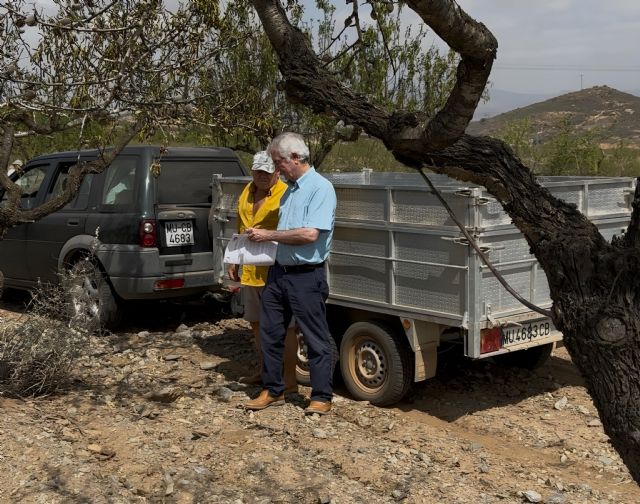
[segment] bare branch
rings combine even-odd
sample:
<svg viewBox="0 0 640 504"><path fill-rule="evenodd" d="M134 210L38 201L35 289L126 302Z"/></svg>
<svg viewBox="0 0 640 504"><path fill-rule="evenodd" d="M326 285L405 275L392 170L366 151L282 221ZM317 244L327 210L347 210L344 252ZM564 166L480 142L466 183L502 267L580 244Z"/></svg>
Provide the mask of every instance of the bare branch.
<svg viewBox="0 0 640 504"><path fill-rule="evenodd" d="M109 166L126 145L140 132L144 125L145 120L138 120L123 132L113 147L101 152L101 157L94 161L82 163L80 163L70 168L65 189L60 193L36 208L27 210L18 210L15 221L19 223L36 221L44 216L61 209L75 197L85 175L89 173L100 173Z"/></svg>

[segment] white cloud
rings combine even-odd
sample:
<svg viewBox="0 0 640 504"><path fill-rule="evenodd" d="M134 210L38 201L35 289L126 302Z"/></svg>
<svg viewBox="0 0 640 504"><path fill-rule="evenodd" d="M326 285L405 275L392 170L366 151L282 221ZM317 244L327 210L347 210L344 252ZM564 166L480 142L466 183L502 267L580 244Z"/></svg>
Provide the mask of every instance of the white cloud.
<svg viewBox="0 0 640 504"><path fill-rule="evenodd" d="M491 78L496 88L529 93L548 93L579 89L581 81L585 87L602 84L606 84L623 90L640 88L640 53L637 48L640 42L640 0L611 0L604 2L593 0L539 0L535 2L521 2L505 0L458 0L459 5L476 19L486 24L498 39L499 46L498 57ZM549 69L533 69L537 66L545 66ZM518 71L515 66L525 67Z"/></svg>

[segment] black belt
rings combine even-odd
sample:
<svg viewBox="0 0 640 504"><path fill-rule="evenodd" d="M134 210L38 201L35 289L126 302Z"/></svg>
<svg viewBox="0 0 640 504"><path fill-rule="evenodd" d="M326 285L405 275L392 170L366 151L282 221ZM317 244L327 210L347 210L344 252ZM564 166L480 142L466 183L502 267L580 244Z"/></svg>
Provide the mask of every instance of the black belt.
<svg viewBox="0 0 640 504"><path fill-rule="evenodd" d="M313 264L287 265L283 265L278 263L275 264L279 267L286 273L294 273L307 272L315 270L315 269L324 267L324 262Z"/></svg>

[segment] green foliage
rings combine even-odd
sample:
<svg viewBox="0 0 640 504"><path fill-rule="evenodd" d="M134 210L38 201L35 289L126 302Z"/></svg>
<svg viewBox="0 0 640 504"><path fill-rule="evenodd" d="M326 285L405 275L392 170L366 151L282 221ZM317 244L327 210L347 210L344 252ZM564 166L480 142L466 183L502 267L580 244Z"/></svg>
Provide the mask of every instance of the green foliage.
<svg viewBox="0 0 640 504"><path fill-rule="evenodd" d="M500 133L498 137L512 148L515 154L534 172L538 170L540 161L540 155L534 140L532 140L532 131L530 122L528 118L509 122Z"/></svg>
<svg viewBox="0 0 640 504"><path fill-rule="evenodd" d="M163 100L180 98L178 90L184 89L187 97L199 97L190 104L190 112L167 121L153 121L141 132L145 142L169 145L220 145L251 153L265 147L272 138L282 131L293 130L303 133L308 140L313 161L319 166L335 144L345 153L343 142L346 137L356 137L330 113L317 115L303 104L288 102L281 85L277 59L254 11L245 0L232 0L225 4L197 0L191 3L191 14L209 29L205 37L202 30L194 30L184 43L192 43L196 54L177 65L168 65L164 72L142 72L138 81L152 91L163 90ZM318 20L306 16L303 7L294 1L287 4L290 16L316 49L327 70L341 75L346 84L370 97L377 104L397 110L422 111L430 115L442 107L455 80L456 55L451 52L442 56L435 47L424 48L427 32L425 28L403 27L401 22L402 6L389 13L384 4L375 4L376 22L363 28L361 41L355 44L341 33L346 21L337 17L335 6L324 0L317 0ZM13 156L25 159L50 151L71 150L109 144L108 131L117 131L112 122L95 120L86 121L81 136L79 127L48 135L20 139L15 145ZM365 139L358 143L345 163L339 162L341 169L350 164L381 165L401 166L383 149L373 149L369 160L361 156L361 146L373 142ZM78 86L69 100L76 108L95 106L94 92L86 86ZM122 50L120 38L108 39L97 33L96 38L115 59ZM53 64L57 45L47 49L47 64ZM176 90L176 95L167 96L166 89ZM204 43L202 37L211 39Z"/></svg>
<svg viewBox="0 0 640 504"><path fill-rule="evenodd" d="M593 131L588 130L583 132L577 132L568 119L563 119L560 124L559 131L548 144L544 165L547 175L562 175L566 174L585 175L591 176L599 174L599 168L604 156L603 152L594 140Z"/></svg>
<svg viewBox="0 0 640 504"><path fill-rule="evenodd" d="M371 6L375 23L363 28L360 41L352 50L347 50L349 43L345 40L332 51L333 37L336 23L333 10L327 11L318 29L319 37L318 44L319 52L331 62L326 66L333 72L342 75L345 83L353 90L366 94L376 104L396 110L421 111L431 116L443 106L455 82L455 74L458 57L452 50L443 56L435 46L425 48L428 32L424 25L403 27L402 19L403 7L401 3L391 13L387 9L387 4L375 3Z"/></svg>
<svg viewBox="0 0 640 504"><path fill-rule="evenodd" d="M624 141L620 140L614 148L605 151L605 158L602 164L602 168L603 174L619 176L640 176L640 150L626 146Z"/></svg>
<svg viewBox="0 0 640 504"><path fill-rule="evenodd" d="M544 175L624 176L640 176L640 151L627 147L622 140L613 148L602 148L597 141L598 130L578 131L567 118L560 120L554 129L556 133L544 143L540 142L537 134L533 133L530 121L526 118L521 120L509 122L497 136L511 147L519 158L536 173Z"/></svg>
<svg viewBox="0 0 640 504"><path fill-rule="evenodd" d="M397 161L380 140L362 136L355 142L341 142L336 144L326 159L322 167L322 171L333 172L342 172L359 171L366 167L377 171L402 172L411 172L415 171Z"/></svg>

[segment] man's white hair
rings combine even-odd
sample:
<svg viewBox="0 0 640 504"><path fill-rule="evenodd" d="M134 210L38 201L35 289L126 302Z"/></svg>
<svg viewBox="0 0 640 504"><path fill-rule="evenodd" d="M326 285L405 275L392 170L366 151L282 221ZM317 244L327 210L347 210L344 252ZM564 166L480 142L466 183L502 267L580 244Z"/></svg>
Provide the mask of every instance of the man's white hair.
<svg viewBox="0 0 640 504"><path fill-rule="evenodd" d="M274 151L287 160L290 160L292 154L296 154L299 159L304 162L309 162L310 156L309 148L305 142L303 136L297 133L291 132L284 132L273 139L269 146L268 151L271 155Z"/></svg>

